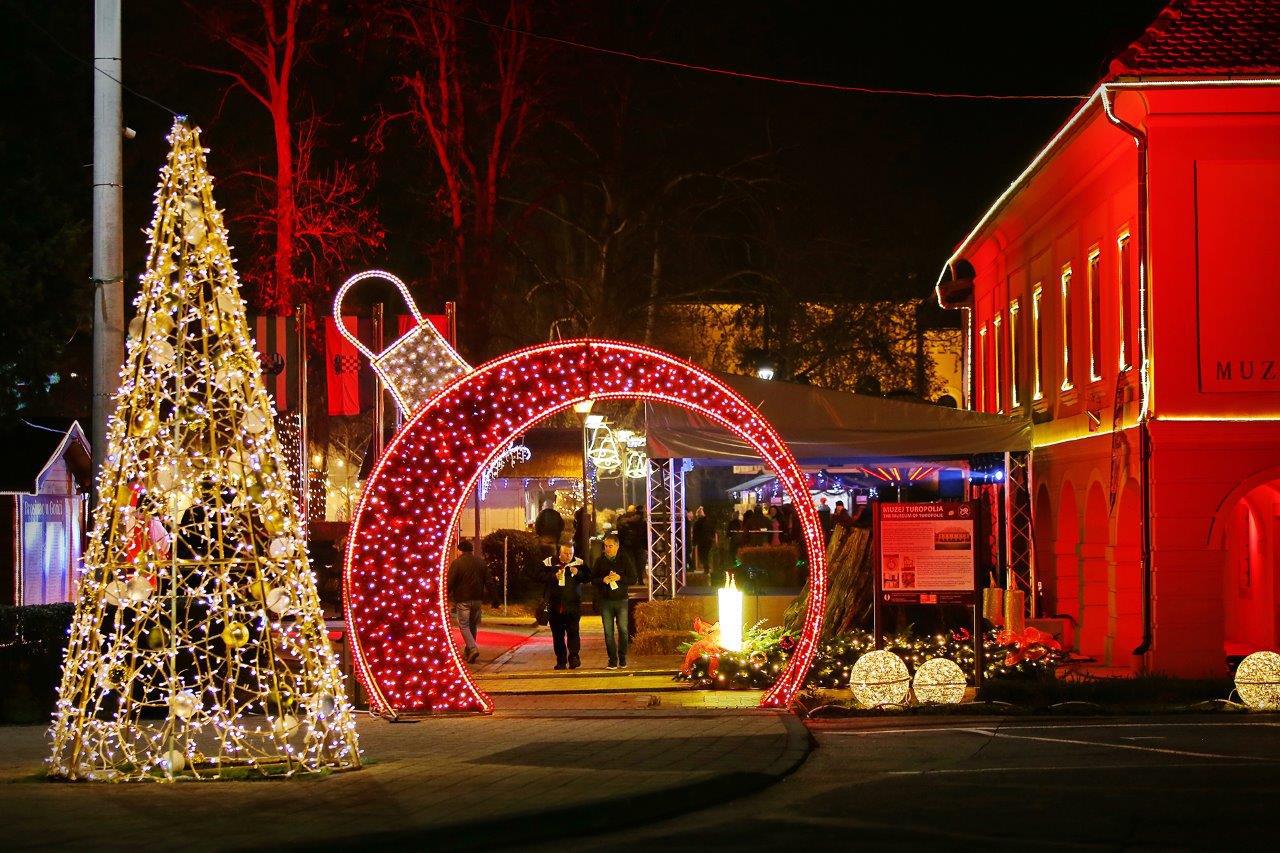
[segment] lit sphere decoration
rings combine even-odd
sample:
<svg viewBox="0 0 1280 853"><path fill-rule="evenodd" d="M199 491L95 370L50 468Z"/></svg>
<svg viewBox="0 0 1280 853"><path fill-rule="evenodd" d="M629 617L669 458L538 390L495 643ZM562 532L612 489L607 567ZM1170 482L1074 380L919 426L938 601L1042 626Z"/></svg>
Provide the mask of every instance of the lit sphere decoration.
<svg viewBox="0 0 1280 853"><path fill-rule="evenodd" d="M870 708L905 704L910 690L911 678L904 662L892 652L881 650L874 650L861 655L854 664L850 677L850 686L855 698L862 707Z"/></svg>
<svg viewBox="0 0 1280 853"><path fill-rule="evenodd" d="M788 707L803 683L816 650L827 593L825 544L817 512L808 496L806 479L785 442L754 406L706 370L655 349L614 341L572 340L531 347L497 358L452 381L419 407L389 445L370 476L352 524L343 575L348 630L356 672L368 694L372 711L490 712L493 702L475 685L453 642L443 581L450 552L448 536L486 467L516 438L541 421L584 400L644 400L673 405L702 415L748 443L777 476L799 512L810 562L810 593L797 648L760 704L765 707Z"/></svg>
<svg viewBox="0 0 1280 853"><path fill-rule="evenodd" d="M1237 667L1234 680L1237 691L1243 703L1253 710L1280 711L1280 654L1270 651L1259 651L1251 654L1244 658Z"/></svg>
<svg viewBox="0 0 1280 853"><path fill-rule="evenodd" d="M953 661L947 658L937 657L925 661L917 670L912 683L916 701L922 704L956 704L963 701L967 685L967 681L964 671Z"/></svg>

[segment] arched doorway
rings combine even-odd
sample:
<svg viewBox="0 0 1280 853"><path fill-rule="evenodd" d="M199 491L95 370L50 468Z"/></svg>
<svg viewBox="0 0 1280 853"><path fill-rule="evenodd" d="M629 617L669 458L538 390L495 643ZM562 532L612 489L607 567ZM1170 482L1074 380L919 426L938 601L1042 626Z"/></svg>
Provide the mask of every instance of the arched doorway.
<svg viewBox="0 0 1280 853"><path fill-rule="evenodd" d="M1136 479L1129 479L1121 490L1116 511L1114 545L1112 549L1111 626L1108 636L1108 659L1112 666L1135 666L1133 652L1141 643L1142 627L1141 499L1139 485Z"/></svg>
<svg viewBox="0 0 1280 853"><path fill-rule="evenodd" d="M1079 641L1078 620L1080 601L1080 523L1075 492L1072 484L1068 481L1062 484L1058 505L1056 520L1056 534L1053 543L1056 597L1054 603L1053 614L1069 617L1075 629L1073 633L1077 646Z"/></svg>
<svg viewBox="0 0 1280 853"><path fill-rule="evenodd" d="M1244 655L1255 651L1280 647L1277 624L1280 601L1277 597L1276 571L1280 554L1277 550L1277 538L1280 534L1280 480L1271 480L1254 486L1227 504L1217 520L1222 526L1226 557L1223 575L1224 627L1225 652L1230 656Z"/></svg>
<svg viewBox="0 0 1280 853"><path fill-rule="evenodd" d="M750 403L706 371L656 350L618 342L576 340L531 347L496 359L457 379L417 410L385 451L369 480L352 526L344 570L344 596L357 673L375 711L491 712L493 701L476 686L451 637L443 579L448 559L448 535L483 468L515 437L546 418L586 399L645 399L684 407L712 420L750 444L777 475L799 513L810 561L810 592L801 639L785 670L762 699L762 707L786 707L803 683L816 647L826 600L826 566L820 522L808 496L805 477L782 438Z"/></svg>
<svg viewBox="0 0 1280 853"><path fill-rule="evenodd" d="M1079 635L1079 649L1081 653L1096 658L1099 662L1107 663L1107 638L1110 619L1109 609L1110 583L1107 557L1110 544L1110 520L1107 503L1101 484L1095 481L1088 490L1085 508L1083 541L1080 550L1080 585L1081 599Z"/></svg>

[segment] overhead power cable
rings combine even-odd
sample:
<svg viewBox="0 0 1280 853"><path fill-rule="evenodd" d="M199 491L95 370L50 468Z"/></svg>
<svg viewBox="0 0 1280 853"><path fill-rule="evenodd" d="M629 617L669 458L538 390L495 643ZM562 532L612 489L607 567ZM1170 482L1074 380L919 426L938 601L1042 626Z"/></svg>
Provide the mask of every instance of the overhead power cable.
<svg viewBox="0 0 1280 853"><path fill-rule="evenodd" d="M444 8L422 0L399 0L404 5L424 9L475 25L520 35L542 41L589 52L704 74L803 88L847 93L957 100L992 100L1029 101L1052 100L1084 101L1089 95L1067 94L1007 94L952 92L852 85L785 77L687 62L591 44L486 20Z"/></svg>
<svg viewBox="0 0 1280 853"><path fill-rule="evenodd" d="M125 91L145 102L157 107L172 116L177 117L184 114L174 110L155 99L131 87L104 69L98 67L93 61L86 59L65 46L57 37L35 20L17 2L9 2L9 6L34 29L41 33L58 49L76 62L86 66L116 83Z"/></svg>

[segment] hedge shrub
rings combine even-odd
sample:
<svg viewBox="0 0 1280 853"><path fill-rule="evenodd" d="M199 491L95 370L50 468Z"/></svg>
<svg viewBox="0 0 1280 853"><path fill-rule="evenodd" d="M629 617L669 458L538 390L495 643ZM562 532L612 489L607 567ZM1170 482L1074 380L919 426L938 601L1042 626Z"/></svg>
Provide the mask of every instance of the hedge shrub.
<svg viewBox="0 0 1280 853"><path fill-rule="evenodd" d="M75 607L69 602L60 604L0 607L0 723L33 723L48 721L55 706L55 697L60 678L62 660Z"/></svg>

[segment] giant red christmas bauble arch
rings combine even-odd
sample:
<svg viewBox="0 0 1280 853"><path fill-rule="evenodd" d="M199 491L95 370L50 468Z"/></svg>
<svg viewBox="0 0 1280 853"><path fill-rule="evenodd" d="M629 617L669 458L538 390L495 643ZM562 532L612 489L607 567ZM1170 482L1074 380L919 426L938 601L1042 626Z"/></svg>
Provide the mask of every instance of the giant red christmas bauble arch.
<svg viewBox="0 0 1280 853"><path fill-rule="evenodd" d="M753 405L705 370L654 349L612 341L574 340L531 347L498 358L457 379L420 407L389 445L371 475L352 524L343 575L347 622L356 670L376 712L491 712L492 701L473 681L452 637L444 579L450 555L448 536L485 465L519 435L538 422L585 399L643 399L680 406L715 421L750 444L776 474L800 515L809 557L809 595L801 637L783 672L761 701L763 707L787 707L803 683L817 646L828 584L821 524L807 492L804 475L783 440Z"/></svg>

